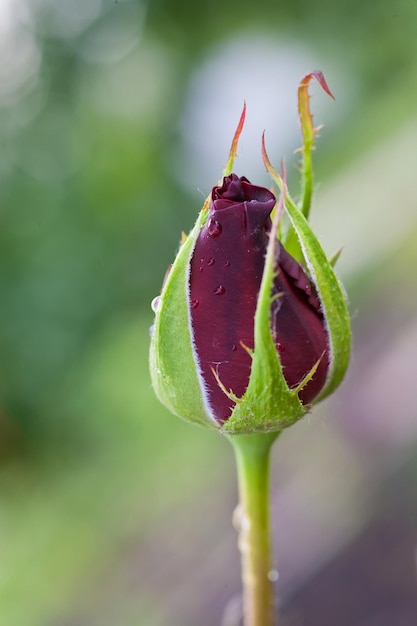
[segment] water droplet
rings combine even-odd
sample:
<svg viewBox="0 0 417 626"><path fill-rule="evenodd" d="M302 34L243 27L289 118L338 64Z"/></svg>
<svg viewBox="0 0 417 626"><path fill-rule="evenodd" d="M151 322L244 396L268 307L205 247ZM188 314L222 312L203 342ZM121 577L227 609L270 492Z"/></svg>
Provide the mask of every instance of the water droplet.
<svg viewBox="0 0 417 626"><path fill-rule="evenodd" d="M285 347L282 344L278 343L277 346L278 352L282 353L285 351Z"/></svg>
<svg viewBox="0 0 417 626"><path fill-rule="evenodd" d="M241 521L243 513L242 505L238 504L234 510L232 516L232 523L236 531L240 532Z"/></svg>
<svg viewBox="0 0 417 626"><path fill-rule="evenodd" d="M217 237L221 234L222 230L222 226L221 225L218 221L211 218L208 224L208 234L212 237Z"/></svg>
<svg viewBox="0 0 417 626"><path fill-rule="evenodd" d="M233 344L232 349L232 351L237 351L237 347L236 344Z"/></svg>
<svg viewBox="0 0 417 626"><path fill-rule="evenodd" d="M213 266L215 262L215 259L213 258L209 258L207 262L208 267L209 266Z"/></svg>
<svg viewBox="0 0 417 626"><path fill-rule="evenodd" d="M149 333L150 337L152 337L154 333L155 325L151 325L149 328Z"/></svg>
<svg viewBox="0 0 417 626"><path fill-rule="evenodd" d="M204 259L200 259L199 273L200 272L204 271L203 270L204 263Z"/></svg>
<svg viewBox="0 0 417 626"><path fill-rule="evenodd" d="M220 285L214 290L214 294L217 295L224 295L225 291L225 288L221 285Z"/></svg>
<svg viewBox="0 0 417 626"><path fill-rule="evenodd" d="M268 572L268 578L271 582L275 582L278 580L279 576L279 574L277 570L275 569L273 569Z"/></svg>
<svg viewBox="0 0 417 626"><path fill-rule="evenodd" d="M151 307L154 312L156 312L159 310L161 302L161 298L162 297L158 296L154 298L151 303Z"/></svg>
<svg viewBox="0 0 417 626"><path fill-rule="evenodd" d="M229 267L230 266L230 262L231 261L227 260L224 262L225 267Z"/></svg>
<svg viewBox="0 0 417 626"><path fill-rule="evenodd" d="M196 309L199 305L199 300L197 299L193 299L190 301L190 305L191 309Z"/></svg>

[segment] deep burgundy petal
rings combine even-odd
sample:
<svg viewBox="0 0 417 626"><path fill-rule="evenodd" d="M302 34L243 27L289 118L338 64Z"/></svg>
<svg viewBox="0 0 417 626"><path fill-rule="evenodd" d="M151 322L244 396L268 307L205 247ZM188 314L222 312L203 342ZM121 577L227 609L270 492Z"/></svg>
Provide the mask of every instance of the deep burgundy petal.
<svg viewBox="0 0 417 626"><path fill-rule="evenodd" d="M213 189L208 219L197 240L191 262L190 287L191 319L195 345L203 378L206 384L210 404L217 420L221 422L229 417L234 404L220 388L212 372L213 367L224 386L239 397L245 392L250 375L251 359L241 343L253 349L253 334L254 318L263 269L267 243L267 232L270 227L270 213L275 203L275 196L266 189L254 186L233 174L223 180L223 185Z"/></svg>
<svg viewBox="0 0 417 626"><path fill-rule="evenodd" d="M272 306L272 330L274 339L278 349L285 379L290 387L297 386L321 357L320 364L312 379L299 393L299 397L304 404L311 402L318 394L325 383L329 364L328 339L320 304L314 289L302 266L295 261L279 243L278 260L278 273L274 283L274 292L281 294L274 302Z"/></svg>

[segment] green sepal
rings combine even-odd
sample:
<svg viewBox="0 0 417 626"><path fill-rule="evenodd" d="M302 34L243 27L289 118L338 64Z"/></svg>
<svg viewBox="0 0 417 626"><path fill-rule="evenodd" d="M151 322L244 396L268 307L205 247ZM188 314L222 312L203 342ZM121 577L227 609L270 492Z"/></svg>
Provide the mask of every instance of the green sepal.
<svg viewBox="0 0 417 626"><path fill-rule="evenodd" d="M342 382L349 363L351 344L351 331L349 314L343 290L333 269L333 261L328 259L304 214L290 197L285 180L273 167L266 152L264 137L262 137L262 153L265 166L277 186L285 196L285 209L291 223L290 229L297 239L302 256L302 261L306 265L317 291L321 304L326 325L329 343L329 368L326 383L318 396L314 400L314 404L330 395Z"/></svg>
<svg viewBox="0 0 417 626"><path fill-rule="evenodd" d="M218 424L208 415L204 404L201 386L198 376L198 367L195 360L189 319L189 270L190 260L197 237L207 218L207 210L203 209L200 213L193 229L190 234L182 244L162 290L160 303L156 312L150 350L150 369L153 388L158 398L171 412L184 419L207 427L218 428Z"/></svg>
<svg viewBox="0 0 417 626"><path fill-rule="evenodd" d="M297 234L306 264L312 279L316 287L322 307L328 333L330 350L329 369L327 381L319 396L315 399L315 403L324 398L334 391L343 379L349 362L351 343L351 334L350 319L346 302L342 288L336 276L332 266L309 224L307 220L291 199L287 196L285 203L285 207L294 229Z"/></svg>
<svg viewBox="0 0 417 626"><path fill-rule="evenodd" d="M319 71L314 71L304 76L301 81L298 90L298 108L300 125L302 133L303 143L302 147L296 151L302 153L301 168L302 191L300 203L300 211L308 221L311 206L314 184L312 154L314 148L315 138L321 127L315 128L309 102L310 98L308 90L310 81L314 78L318 83L327 95L334 99L334 97L328 86L323 74ZM282 243L289 254L300 263L303 263L303 257L299 239L291 223L285 234L281 239Z"/></svg>

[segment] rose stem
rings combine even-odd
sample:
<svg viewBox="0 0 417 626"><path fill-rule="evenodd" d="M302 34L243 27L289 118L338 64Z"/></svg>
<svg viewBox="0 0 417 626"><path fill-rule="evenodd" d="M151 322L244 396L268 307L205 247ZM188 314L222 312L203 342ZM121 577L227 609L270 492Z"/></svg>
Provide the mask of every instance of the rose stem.
<svg viewBox="0 0 417 626"><path fill-rule="evenodd" d="M271 626L275 623L274 616L273 585L270 572L272 567L269 513L269 463L271 447L279 432L264 434L234 435L229 437L234 449L236 459L239 491L239 538L238 543L241 554L241 566L243 590L243 602L244 626Z"/></svg>

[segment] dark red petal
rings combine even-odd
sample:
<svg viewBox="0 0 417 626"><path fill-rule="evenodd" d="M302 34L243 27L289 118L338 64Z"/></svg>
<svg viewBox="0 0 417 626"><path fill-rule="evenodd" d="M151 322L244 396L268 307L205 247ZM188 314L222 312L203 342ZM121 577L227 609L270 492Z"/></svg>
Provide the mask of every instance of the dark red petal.
<svg viewBox="0 0 417 626"><path fill-rule="evenodd" d="M319 301L314 289L302 266L295 261L285 250L282 245L279 245L278 268L278 274L274 282L274 292L281 294L272 305L272 326L273 336L279 352L285 378L290 388L298 385L322 356L319 366L312 379L299 393L300 400L305 404L310 403L318 394L325 384L329 362L329 356L328 337Z"/></svg>
<svg viewBox="0 0 417 626"><path fill-rule="evenodd" d="M216 420L222 422L229 417L234 404L220 388L211 370L214 369L223 385L240 398L244 393L249 380L251 359L242 344L253 349L254 317L264 264L267 242L267 232L270 227L270 213L275 203L275 196L266 189L254 186L245 179L232 175L224 179L222 186L213 189L208 219L197 240L191 261L190 284L191 319L194 341L202 376L206 386L209 402Z"/></svg>

